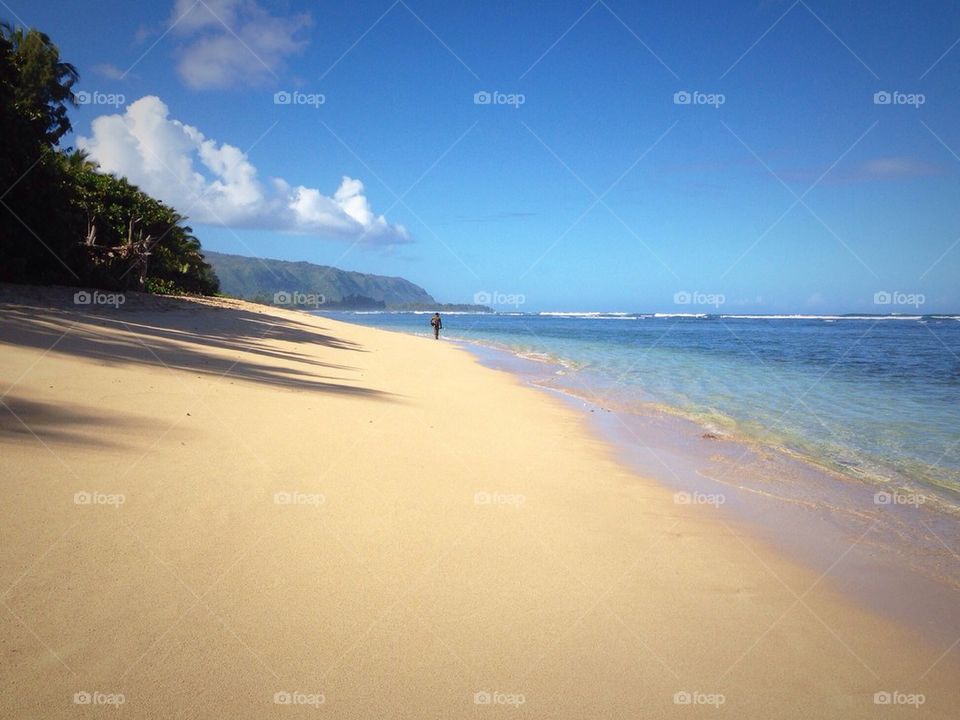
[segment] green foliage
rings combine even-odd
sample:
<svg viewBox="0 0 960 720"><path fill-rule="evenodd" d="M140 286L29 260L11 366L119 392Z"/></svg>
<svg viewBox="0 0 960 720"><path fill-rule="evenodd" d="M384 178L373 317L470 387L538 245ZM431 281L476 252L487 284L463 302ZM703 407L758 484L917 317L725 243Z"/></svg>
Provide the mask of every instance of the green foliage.
<svg viewBox="0 0 960 720"><path fill-rule="evenodd" d="M162 288L163 292L217 293L219 285L215 273L204 259L199 242L181 215L124 180L100 173L82 151L62 151L56 144L71 127L67 112L78 76L74 67L60 60L58 49L45 34L0 24L0 165L0 228L0 280L43 283L60 283L120 289Z"/></svg>
<svg viewBox="0 0 960 720"><path fill-rule="evenodd" d="M495 313L496 311L488 306L476 304L452 303L406 303L390 306L391 311L441 312L486 313Z"/></svg>
<svg viewBox="0 0 960 720"><path fill-rule="evenodd" d="M218 280L202 255L200 242L183 223L185 219L172 209L141 191L126 180L96 172L77 158L68 156L62 162L73 181L72 205L77 216L83 218L86 226L85 238L93 237L94 242L85 244L83 249L89 256L88 267L98 269L101 283L123 288L138 287L149 279L153 279L152 287L161 287L167 295L174 291L211 294L218 290ZM143 259L146 267L140 271ZM149 253L144 259L141 252Z"/></svg>
<svg viewBox="0 0 960 720"><path fill-rule="evenodd" d="M176 295L184 294L173 281L158 278L148 277L145 282L145 288L146 292L155 294Z"/></svg>
<svg viewBox="0 0 960 720"><path fill-rule="evenodd" d="M11 61L16 70L16 81L14 85L14 107L17 113L27 121L40 140L50 145L56 144L71 127L67 112L66 102L73 102L72 87L80 77L73 66L60 60L59 51L47 35L34 29L27 31L4 24L1 32L10 46Z"/></svg>
<svg viewBox="0 0 960 720"><path fill-rule="evenodd" d="M205 255L220 279L222 292L248 300L265 299L271 303L276 292L295 292L323 295L328 306L352 298L349 302L363 303L369 300L389 306L401 303L415 303L436 304L435 300L421 287L403 278L355 272L304 262L293 262L273 259L248 257L210 252Z"/></svg>

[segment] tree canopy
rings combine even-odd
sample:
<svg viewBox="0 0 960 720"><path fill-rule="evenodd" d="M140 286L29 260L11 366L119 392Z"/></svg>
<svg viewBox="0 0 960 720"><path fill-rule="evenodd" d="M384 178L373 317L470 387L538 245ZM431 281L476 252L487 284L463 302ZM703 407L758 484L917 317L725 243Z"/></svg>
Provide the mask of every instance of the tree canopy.
<svg viewBox="0 0 960 720"><path fill-rule="evenodd" d="M0 194L0 280L46 284L52 283L120 289L212 294L218 291L218 279L204 259L200 243L182 215L123 179L100 172L83 152L59 147L60 140L72 129L67 110L76 103L72 89L79 77L75 67L61 60L59 50L46 34L0 23Z"/></svg>

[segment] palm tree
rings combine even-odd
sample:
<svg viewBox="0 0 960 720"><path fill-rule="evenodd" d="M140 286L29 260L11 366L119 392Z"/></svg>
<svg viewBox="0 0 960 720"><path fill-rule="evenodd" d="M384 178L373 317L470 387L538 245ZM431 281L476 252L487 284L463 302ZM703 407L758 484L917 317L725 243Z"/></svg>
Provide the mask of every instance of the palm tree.
<svg viewBox="0 0 960 720"><path fill-rule="evenodd" d="M14 102L29 119L39 137L54 146L66 132L71 130L66 103L76 104L72 88L79 79L79 74L72 64L61 61L58 48L46 34L34 29L15 28L3 21L0 25L0 34L10 48L18 71L14 97Z"/></svg>
<svg viewBox="0 0 960 720"><path fill-rule="evenodd" d="M89 158L89 153L81 149L71 149L58 154L61 166L64 171L71 175L75 175L82 172L95 172L99 168L99 164Z"/></svg>

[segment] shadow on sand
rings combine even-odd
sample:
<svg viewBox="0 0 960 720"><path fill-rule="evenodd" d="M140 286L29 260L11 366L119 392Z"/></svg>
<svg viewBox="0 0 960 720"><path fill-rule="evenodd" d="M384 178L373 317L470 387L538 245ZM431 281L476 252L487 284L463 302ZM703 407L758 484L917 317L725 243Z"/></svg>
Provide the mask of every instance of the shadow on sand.
<svg viewBox="0 0 960 720"><path fill-rule="evenodd" d="M356 384L357 369L349 364L350 357L366 351L362 346L330 335L317 326L291 318L264 314L242 307L219 307L212 301L200 303L185 299L129 294L123 306L74 306L72 288L25 288L18 293L18 286L4 285L0 287L0 347L5 344L85 357L109 364L145 364L214 377L263 383L291 389L391 400L396 396ZM318 345L333 349L340 363L319 361L303 349ZM16 378L9 375L4 379L13 383ZM289 349L278 349L278 344L289 345Z"/></svg>
<svg viewBox="0 0 960 720"><path fill-rule="evenodd" d="M101 430L120 427L130 429L154 427L155 424L126 416L120 420L93 407L33 401L9 393L0 400L0 439L19 440L34 438L44 444L51 442L110 448L123 447L120 443L104 435Z"/></svg>

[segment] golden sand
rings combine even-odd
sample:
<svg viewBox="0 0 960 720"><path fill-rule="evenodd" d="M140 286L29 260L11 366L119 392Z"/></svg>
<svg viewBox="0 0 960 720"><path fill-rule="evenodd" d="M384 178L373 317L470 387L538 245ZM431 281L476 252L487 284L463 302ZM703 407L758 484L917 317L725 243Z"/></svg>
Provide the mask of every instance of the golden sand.
<svg viewBox="0 0 960 720"><path fill-rule="evenodd" d="M127 717L146 718L470 718L487 716L545 718L955 718L960 711L957 654L926 646L910 632L849 603L810 570L782 560L711 508L676 505L671 490L628 472L565 404L479 363L454 345L236 301L129 297L121 307L74 306L71 291L4 287L0 293L0 454L2 532L0 717L21 718Z"/></svg>

